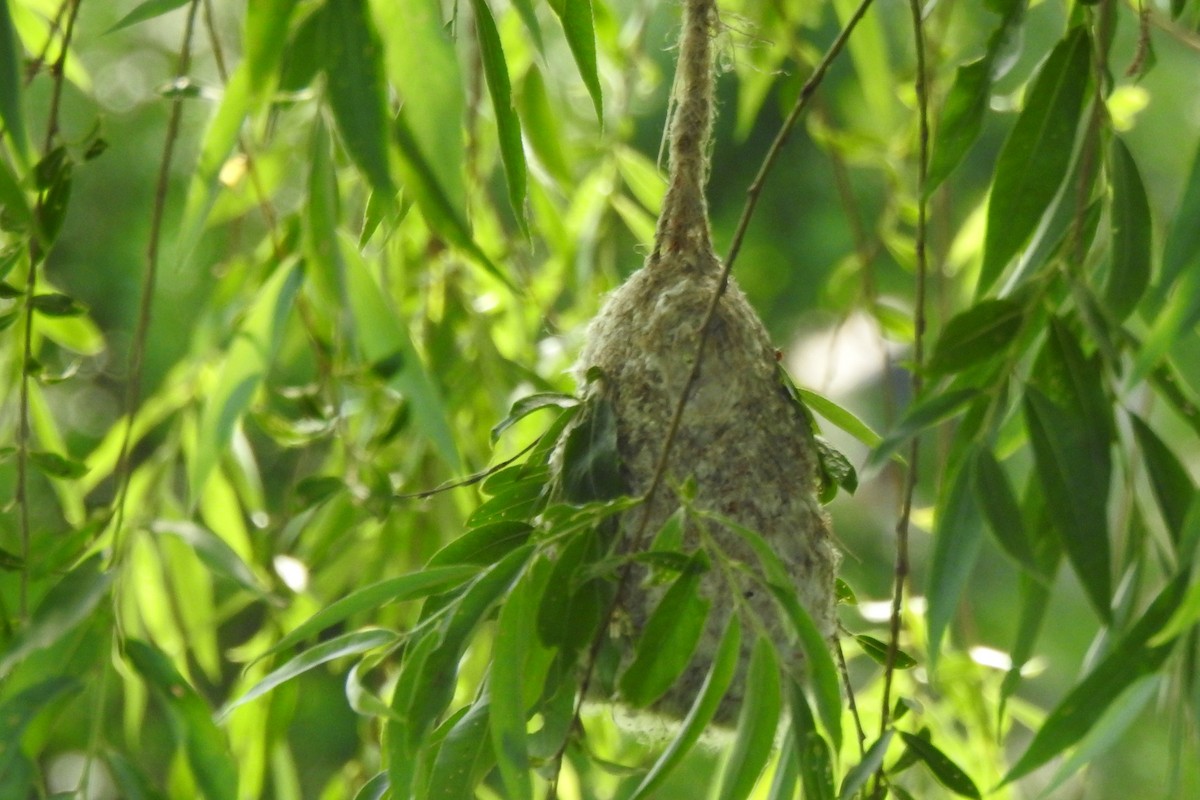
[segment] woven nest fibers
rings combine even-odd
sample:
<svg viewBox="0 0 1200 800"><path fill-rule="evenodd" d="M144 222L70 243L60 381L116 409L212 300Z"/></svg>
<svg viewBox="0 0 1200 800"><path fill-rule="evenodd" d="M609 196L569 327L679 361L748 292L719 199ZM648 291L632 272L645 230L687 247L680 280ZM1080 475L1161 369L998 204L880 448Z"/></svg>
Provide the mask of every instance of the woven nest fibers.
<svg viewBox="0 0 1200 800"><path fill-rule="evenodd" d="M711 321L701 369L690 392L659 490L648 505L624 513L620 548L646 548L669 517L681 507L680 486L694 486L694 498L683 528L683 551L704 550L712 566L699 575L698 594L712 605L692 660L674 685L651 706L652 711L677 719L686 714L704 680L731 613L742 614L742 650L735 678L714 719L721 724L733 722L745 693L745 675L755 631L764 632L777 647L784 668L799 674L805 661L790 624L762 580L761 562L745 539L721 519L760 533L784 565L796 595L827 639L834 633L834 573L838 558L825 517L814 494L817 460L808 424L781 385L775 355L764 325L731 279ZM582 385L587 374L603 376L587 384L587 398L608 400L615 415L622 477L631 495L642 496L653 480L673 413L687 382L705 314L720 281L720 263L710 252L658 253L611 296L592 323L575 373ZM626 582L618 605L616 642L625 663L669 584L640 564Z"/></svg>

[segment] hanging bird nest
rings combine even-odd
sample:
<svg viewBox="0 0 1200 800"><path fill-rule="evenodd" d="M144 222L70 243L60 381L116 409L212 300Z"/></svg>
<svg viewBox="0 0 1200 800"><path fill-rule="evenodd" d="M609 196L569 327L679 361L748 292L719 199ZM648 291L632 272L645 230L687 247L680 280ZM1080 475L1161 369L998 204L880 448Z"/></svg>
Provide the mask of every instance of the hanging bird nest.
<svg viewBox="0 0 1200 800"><path fill-rule="evenodd" d="M786 567L793 592L826 638L834 634L834 573L838 558L829 527L816 495L819 459L809 418L789 392L764 325L734 280L723 283L723 266L713 251L704 194L714 95L712 43L719 22L714 0L686 0L670 135L670 181L652 253L638 272L611 294L591 324L575 372L587 403L612 408L622 480L631 495L642 496L655 487L646 503L622 515L617 551L627 554L645 550L668 519L686 505L682 550L711 552L714 565L699 576L698 593L712 605L694 655L682 675L651 709L677 719L686 713L703 682L731 614L754 615L753 629L765 633L777 647L785 669L799 673L805 660L790 623L763 581L760 561L738 526L759 533ZM667 588L649 567L637 563L620 586L612 629L625 663ZM729 724L742 702L744 677L754 637L743 637L740 665L715 721ZM676 410L686 391L685 405L665 461L660 462ZM705 337L698 373L692 375L701 336ZM721 294L705 330L701 329L716 294Z"/></svg>

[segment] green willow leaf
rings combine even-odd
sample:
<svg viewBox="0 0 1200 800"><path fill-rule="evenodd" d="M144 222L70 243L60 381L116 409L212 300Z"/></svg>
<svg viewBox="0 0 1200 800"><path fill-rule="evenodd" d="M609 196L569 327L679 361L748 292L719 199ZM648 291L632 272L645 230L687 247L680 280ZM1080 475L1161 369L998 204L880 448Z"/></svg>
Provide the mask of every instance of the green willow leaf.
<svg viewBox="0 0 1200 800"><path fill-rule="evenodd" d="M732 614L720 641L709 670L693 704L683 722L677 735L651 768L628 800L641 800L650 796L693 748L715 714L734 677L740 653L741 631L740 621L736 614Z"/></svg>
<svg viewBox="0 0 1200 800"><path fill-rule="evenodd" d="M943 635L957 611L962 594L969 580L978 556L983 537L983 520L972 489L976 463L973 453L968 455L952 480L943 480L936 515L936 531L929 578L927 619L930 665L936 664Z"/></svg>
<svg viewBox="0 0 1200 800"><path fill-rule="evenodd" d="M507 62L495 21L485 0L472 0L472 7L475 13L475 25L484 72L496 119L501 157L507 182L510 205L522 230L528 232L525 211L526 181L526 167L520 120L514 106Z"/></svg>
<svg viewBox="0 0 1200 800"><path fill-rule="evenodd" d="M437 567L428 567L421 571L377 582L357 590L327 605L288 633L256 660L284 651L361 612L381 609L390 603L418 599L456 587L478 574L479 569L471 564Z"/></svg>
<svg viewBox="0 0 1200 800"><path fill-rule="evenodd" d="M835 796L833 765L829 746L817 729L813 715L801 686L794 680L789 680L789 706L791 714L791 732L793 736L793 746L796 750L800 776L806 800L833 800Z"/></svg>
<svg viewBox="0 0 1200 800"><path fill-rule="evenodd" d="M1188 511L1196 495L1196 485L1186 468L1162 439L1136 414L1130 414L1129 417L1138 447L1142 454L1151 486L1172 540L1175 544L1179 545Z"/></svg>
<svg viewBox="0 0 1200 800"><path fill-rule="evenodd" d="M979 391L970 387L931 394L914 402L899 421L896 426L871 453L867 460L867 468L878 468L900 448L914 436L954 416L969 402L978 396Z"/></svg>
<svg viewBox="0 0 1200 800"><path fill-rule="evenodd" d="M617 445L616 417L611 401L599 392L586 401L577 423L567 433L562 455L563 495L570 503L581 504L597 500L609 500L627 493L620 471L620 458Z"/></svg>
<svg viewBox="0 0 1200 800"><path fill-rule="evenodd" d="M934 348L933 354L927 365L927 369L932 375L958 372L991 358L1002 356L1006 348L1010 345L1020 329L1025 312L1022 306L1009 298L981 301L953 318L947 323Z"/></svg>
<svg viewBox="0 0 1200 800"><path fill-rule="evenodd" d="M975 784L965 772L939 749L928 740L900 730L899 734L911 752L915 753L926 765L941 784L959 796L979 799L981 795Z"/></svg>
<svg viewBox="0 0 1200 800"><path fill-rule="evenodd" d="M563 409L571 408L579 405L579 401L575 396L563 393L551 392L545 392L526 396L514 402L507 417L492 428L490 434L491 441L493 445L505 431L528 415L543 408L552 407Z"/></svg>
<svg viewBox="0 0 1200 800"><path fill-rule="evenodd" d="M541 70L534 64L530 64L522 84L519 99L520 112L525 124L523 130L537 158L557 181L565 187L571 180L572 170L563 146L564 137L558 112L551 102Z"/></svg>
<svg viewBox="0 0 1200 800"><path fill-rule="evenodd" d="M1114 135L1111 144L1111 172L1112 178L1111 221L1112 257L1104 294L1106 304L1117 320L1124 320L1135 309L1149 282L1151 269L1152 228L1149 204L1144 186L1135 161L1123 141Z"/></svg>
<svg viewBox="0 0 1200 800"><path fill-rule="evenodd" d="M151 528L155 534L175 536L192 548L201 561L215 574L227 578L258 597L265 598L269 592L253 571L229 545L211 530L185 520L173 520L153 522Z"/></svg>
<svg viewBox="0 0 1200 800"><path fill-rule="evenodd" d="M389 126L381 46L367 10L367 0L341 0L325 5L325 69L327 85L326 97L344 144L352 159L376 191L386 196L395 192L389 169Z"/></svg>
<svg viewBox="0 0 1200 800"><path fill-rule="evenodd" d="M76 693L83 688L81 683L75 678L60 675L47 678L5 699L0 705L0 787L4 786L3 781L14 769L14 765L22 755L20 743L25 730L31 721L62 697Z"/></svg>
<svg viewBox="0 0 1200 800"><path fill-rule="evenodd" d="M166 655L148 643L130 639L125 642L125 653L134 667L154 689L179 724L175 727L180 733L192 773L203 794L210 800L235 800L238 796L238 772L224 735L215 724L211 710L194 688L182 677Z"/></svg>
<svg viewBox="0 0 1200 800"><path fill-rule="evenodd" d="M278 70L288 39L287 35L291 18L299 0L266 0L247 4L245 14L245 33L243 39L251 92L261 93Z"/></svg>
<svg viewBox="0 0 1200 800"><path fill-rule="evenodd" d="M489 692L492 701L489 716L491 737L505 791L505 797L515 800L526 800L533 797L527 736L525 674L527 657L535 641L535 611L541 596L533 596L532 572L518 582L501 607L494 640L490 671Z"/></svg>
<svg viewBox="0 0 1200 800"><path fill-rule="evenodd" d="M111 573L100 571L100 555L91 557L69 572L46 593L26 624L15 631L0 654L0 682L4 679L21 660L31 653L51 647L87 618L106 595L113 578Z"/></svg>
<svg viewBox="0 0 1200 800"><path fill-rule="evenodd" d="M550 5L560 20L569 46L583 81L592 99L597 119L603 126L603 97L598 72L596 47L591 0L552 0Z"/></svg>
<svg viewBox="0 0 1200 800"><path fill-rule="evenodd" d="M485 697L475 702L466 713L456 720L446 735L438 751L429 775L427 800L458 800L475 796L475 788L496 761L496 756L492 746L489 724L492 714L489 700Z"/></svg>
<svg viewBox="0 0 1200 800"><path fill-rule="evenodd" d="M215 384L207 393L201 417L196 448L188 465L189 495L193 503L197 501L212 470L221 454L231 441L235 427L249 407L255 393L265 378L283 334L283 329L301 282L301 273L294 262L281 265L259 290L243 323L227 352Z"/></svg>
<svg viewBox="0 0 1200 800"><path fill-rule="evenodd" d="M1144 613L1113 649L1051 712L1024 753L1004 778L1003 783L1007 784L1031 772L1079 741L1090 732L1113 702L1130 686L1143 677L1154 674L1165 662L1172 649L1173 640L1159 645L1148 644L1152 637L1162 629L1183 598L1191 574L1185 571L1174 578L1159 594Z"/></svg>
<svg viewBox="0 0 1200 800"><path fill-rule="evenodd" d="M1198 144L1180 203L1164 245L1163 258L1157 291L1157 297L1160 301L1165 299L1172 286L1179 277L1187 272L1192 272L1200 255L1200 227L1194 223L1200 216L1200 144Z"/></svg>
<svg viewBox="0 0 1200 800"><path fill-rule="evenodd" d="M868 749L862 760L848 771L845 776L837 796L839 800L852 800L873 774L879 770L895 730L890 728Z"/></svg>
<svg viewBox="0 0 1200 800"><path fill-rule="evenodd" d="M989 448L980 446L975 452L974 477L973 486L976 500L995 539L1002 549L1025 569L1036 573L1038 568L1015 494L1003 469Z"/></svg>
<svg viewBox="0 0 1200 800"><path fill-rule="evenodd" d="M104 33L109 34L131 26L166 14L187 4L190 0L144 0L125 15Z"/></svg>
<svg viewBox="0 0 1200 800"><path fill-rule="evenodd" d="M494 564L513 550L528 541L534 529L528 523L518 520L499 520L484 523L452 541L435 553L427 564L427 568L464 564L483 566Z"/></svg>
<svg viewBox="0 0 1200 800"><path fill-rule="evenodd" d="M844 431L869 447L876 447L883 441L882 437L853 413L831 400L813 391L797 387L796 393L804 404L836 427Z"/></svg>
<svg viewBox="0 0 1200 800"><path fill-rule="evenodd" d="M24 119L22 99L22 79L21 48L13 23L8 3L2 3L0 7L0 119L17 155L24 160L28 155L28 142Z"/></svg>
<svg viewBox="0 0 1200 800"><path fill-rule="evenodd" d="M46 476L69 480L83 477L88 471L87 465L81 462L70 459L56 453L41 451L30 451L28 455L31 465Z"/></svg>
<svg viewBox="0 0 1200 800"><path fill-rule="evenodd" d="M944 102L930 161L926 193L930 194L955 170L979 135L987 108L991 85L992 60L989 55L957 67L954 80Z"/></svg>
<svg viewBox="0 0 1200 800"><path fill-rule="evenodd" d="M1098 614L1105 621L1111 620L1111 573L1107 513L1108 471L1097 465L1092 453L1093 432L1079 417L1064 410L1032 386L1027 389L1024 404L1025 419L1034 453L1037 474L1046 500L1050 518L1061 539L1070 560Z"/></svg>
<svg viewBox="0 0 1200 800"><path fill-rule="evenodd" d="M1026 103L998 157L988 207L983 262L979 282L980 293L989 289L1012 258L1027 241L1058 191L1067 173L1089 79L1090 40L1085 26L1073 27L1044 62L1028 94Z"/></svg>
<svg viewBox="0 0 1200 800"><path fill-rule="evenodd" d="M635 707L649 706L670 688L689 663L702 634L712 603L698 593L700 578L709 567L707 559L698 553L672 584L651 614L642 630L632 661L620 677L619 685L622 698Z"/></svg>
<svg viewBox="0 0 1200 800"><path fill-rule="evenodd" d="M742 800L750 795L770 755L782 706L782 696L778 660L774 645L765 637L760 636L755 640L747 675L746 692L738 719L734 745L723 770L721 784L717 797L721 800Z"/></svg>
<svg viewBox="0 0 1200 800"><path fill-rule="evenodd" d="M346 656L357 654L398 641L398 634L377 628L347 633L324 642L300 653L264 677L242 695L221 709L220 717L225 718L235 709L267 693L284 683L327 662Z"/></svg>
<svg viewBox="0 0 1200 800"><path fill-rule="evenodd" d="M865 635L854 635L854 639L871 659L882 666L886 666L888 657L889 647L887 643L873 637ZM918 662L913 657L901 650L896 650L892 666L897 669L910 669L916 666Z"/></svg>

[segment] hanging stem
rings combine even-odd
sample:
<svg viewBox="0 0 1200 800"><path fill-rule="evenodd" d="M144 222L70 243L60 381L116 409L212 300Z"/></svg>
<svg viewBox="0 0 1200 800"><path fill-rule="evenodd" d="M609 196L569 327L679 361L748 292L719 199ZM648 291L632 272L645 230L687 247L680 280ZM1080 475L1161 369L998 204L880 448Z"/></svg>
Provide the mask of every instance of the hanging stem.
<svg viewBox="0 0 1200 800"><path fill-rule="evenodd" d="M926 323L925 314L926 287L928 266L926 253L927 219L926 184L927 180L929 135L928 118L928 89L926 71L924 31L919 0L910 0L916 60L915 86L918 103L919 128L917 185L918 215L915 236L916 271L916 294L914 314L914 364L911 381L913 396L919 396L923 388L922 371L924 360L923 335ZM899 642L905 587L909 573L909 533L912 508L919 471L919 437L915 437L911 443L901 511L896 528L896 551L889 639L883 686L880 732L881 737L890 723L891 691ZM881 779L877 774L876 792L880 789Z"/></svg>

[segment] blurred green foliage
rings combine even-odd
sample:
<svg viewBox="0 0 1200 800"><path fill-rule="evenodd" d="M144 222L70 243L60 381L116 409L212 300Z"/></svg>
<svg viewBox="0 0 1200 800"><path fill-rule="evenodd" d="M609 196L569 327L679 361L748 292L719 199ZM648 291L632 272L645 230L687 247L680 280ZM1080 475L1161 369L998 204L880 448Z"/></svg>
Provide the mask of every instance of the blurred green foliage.
<svg viewBox="0 0 1200 800"><path fill-rule="evenodd" d="M769 175L735 270L831 439L862 471L859 489L829 505L843 550L845 676L857 705L840 719L820 678L777 681L775 643L756 645L749 720L726 740L691 748L701 723L671 746L629 732L598 706L572 728L572 684L552 697L527 684L587 639L531 611L584 596L551 591L558 555L542 536L589 535L636 499L546 506L549 449L576 408L567 371L604 293L635 269L650 245L665 186L657 156L669 104L678 10L673 4L588 0L440 3L435 0L129 0L5 0L0 6L0 797L381 798L403 778L439 797L543 795L561 757L560 797L722 795L766 797L870 796L881 766L893 797L1186 797L1200 794L1200 594L1191 575L1200 523L1196 499L1200 212L1198 3L929 3L920 19L932 135L927 193L921 196L916 47L908 6L878 1L861 21ZM851 17L855 3L785 4L721 2L719 105L709 196L717 246L727 246L762 158L823 52ZM914 436L921 440L900 648L889 669L887 615L904 472ZM880 733L883 676L893 681L891 723ZM773 750L774 718L790 712Z"/></svg>

